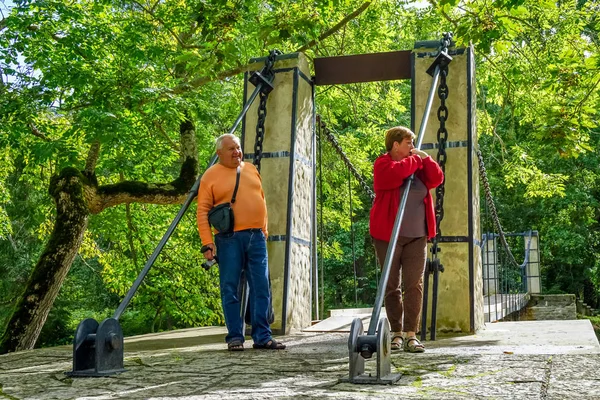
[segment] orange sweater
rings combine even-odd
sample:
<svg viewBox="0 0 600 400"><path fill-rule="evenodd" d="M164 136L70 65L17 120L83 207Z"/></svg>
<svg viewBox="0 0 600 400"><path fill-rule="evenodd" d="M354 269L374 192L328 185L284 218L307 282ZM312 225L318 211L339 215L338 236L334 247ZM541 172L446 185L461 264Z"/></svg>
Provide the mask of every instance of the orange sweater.
<svg viewBox="0 0 600 400"><path fill-rule="evenodd" d="M242 162L239 184L236 200L232 207L234 215L234 231L255 228L260 228L267 237L267 210L260 176L256 168L253 164ZM218 163L208 169L202 176L198 193L197 221L200 237L203 245L214 243L210 226L208 222L208 213L213 206L231 201L236 180L236 169L226 167Z"/></svg>

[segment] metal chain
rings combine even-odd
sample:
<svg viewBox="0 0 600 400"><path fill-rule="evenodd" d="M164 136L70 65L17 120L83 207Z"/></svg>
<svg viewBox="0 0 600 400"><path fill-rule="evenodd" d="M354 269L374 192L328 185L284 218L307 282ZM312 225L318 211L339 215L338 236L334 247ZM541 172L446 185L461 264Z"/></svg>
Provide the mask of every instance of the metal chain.
<svg viewBox="0 0 600 400"><path fill-rule="evenodd" d="M440 101L440 105L437 111L437 115L439 123L439 127L437 131L438 150L436 160L445 177L445 166L447 157L446 150L446 145L448 137L448 132L445 125L448 118L448 109L446 105L446 101L448 97L449 91L447 83L448 70L448 63L442 63L440 66L440 83L437 91ZM442 236L440 227L444 216L444 210L443 206L445 191L445 179L436 189L436 200L435 211L437 231L437 235L433 238L431 251L434 259L436 259L439 250L438 246L439 238ZM440 42L440 52L446 52L451 43L452 33L446 33Z"/></svg>
<svg viewBox="0 0 600 400"><path fill-rule="evenodd" d="M266 106L269 92L261 90L259 94L260 100L258 111L258 117L256 131L254 150L254 158L253 163L260 173L261 162L263 149L263 143L265 131L265 123L267 112L267 108ZM270 81L272 80L274 73L272 71L276 56L281 53L276 50L271 50L265 62L265 67L261 73Z"/></svg>
<svg viewBox="0 0 600 400"><path fill-rule="evenodd" d="M452 32L446 32L440 42L441 46L441 49L439 49L443 52L447 52L448 48L451 45L453 34Z"/></svg>
<svg viewBox="0 0 600 400"><path fill-rule="evenodd" d="M373 202L375 198L375 195L368 185L354 166L349 159L325 123L321 120L321 116L317 114L317 122L320 129L319 132L324 132L326 137L330 142L347 167L357 180L364 191L368 194Z"/></svg>
<svg viewBox="0 0 600 400"><path fill-rule="evenodd" d="M485 196L487 203L492 215L492 219L495 226L499 233L500 240L508 255L511 263L518 267L520 267L511 251L509 247L502 227L500 221L498 217L497 211L492 197L486 170L484 163L483 157L479 148L476 152L478 158L480 177L484 187Z"/></svg>
<svg viewBox="0 0 600 400"><path fill-rule="evenodd" d="M448 65L441 67L440 76L440 83L438 89L438 96L440 99L440 105L437 112L437 116L439 121L439 127L437 131L438 150L436 160L442 171L445 175L445 166L447 157L446 150L446 145L448 137L448 132L445 125L448 117L448 109L446 105L446 100L448 96L448 87L447 85ZM436 222L438 228L438 232L436 238L441 235L440 225L444 215L444 210L443 206L445 191L445 179L436 189L436 204L435 208Z"/></svg>

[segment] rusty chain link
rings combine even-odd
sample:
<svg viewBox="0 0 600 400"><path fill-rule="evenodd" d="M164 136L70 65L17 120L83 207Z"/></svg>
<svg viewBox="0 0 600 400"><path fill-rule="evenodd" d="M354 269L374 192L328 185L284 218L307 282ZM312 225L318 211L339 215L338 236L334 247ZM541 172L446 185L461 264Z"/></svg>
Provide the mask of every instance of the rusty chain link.
<svg viewBox="0 0 600 400"><path fill-rule="evenodd" d="M437 112L437 116L439 121L439 127L437 131L438 150L436 160L442 171L445 175L445 166L447 157L446 150L446 144L448 137L448 132L446 128L445 123L448 117L448 109L446 105L446 100L448 96L448 87L446 81L448 73L448 65L441 67L440 76L440 84L438 88L438 96L440 99L440 105ZM445 192L445 179L436 189L436 208L435 206L436 221L438 228L438 235L441 235L439 228L441 221L443 220L444 214L443 204Z"/></svg>
<svg viewBox="0 0 600 400"><path fill-rule="evenodd" d="M492 215L492 219L495 226L498 231L501 242L503 246L507 252L511 263L518 267L522 267L522 265L519 265L516 260L510 249L508 244L496 210L495 204L493 200L485 166L482 154L479 148L476 152L478 158L480 177L484 187L485 197L489 208Z"/></svg>
<svg viewBox="0 0 600 400"><path fill-rule="evenodd" d="M265 90L261 90L259 94L260 100L258 111L258 117L256 131L254 150L254 158L253 163L260 173L261 162L263 149L263 143L265 131L265 124L267 112L267 107L266 107L269 91ZM271 50L266 60L264 69L261 72L265 79L272 81L274 75L273 70L273 66L277 55L282 54L277 50Z"/></svg>
<svg viewBox="0 0 600 400"><path fill-rule="evenodd" d="M437 92L440 102L437 112L437 116L439 123L439 127L437 131L438 150L436 160L445 177L445 175L445 166L447 157L446 150L446 145L448 137L448 132L446 128L446 122L448 118L448 109L446 105L446 101L448 97L449 91L447 83L448 70L448 63L444 62L439 65L440 71L440 81ZM435 214L436 218L437 234L432 240L432 246L431 250L434 261L437 258L437 254L439 250L438 243L441 236L442 236L440 226L444 216L444 210L443 206L445 191L445 179L436 189L436 195ZM449 47L451 43L452 33L446 33L440 42L440 53L447 53ZM443 273L443 267L440 266L440 269Z"/></svg>
<svg viewBox="0 0 600 400"><path fill-rule="evenodd" d="M326 125L322 120L320 115L316 115L317 122L319 129L319 135L324 131L326 137L332 145L347 167L357 180L364 191L368 194L373 202L375 198L375 195L368 185L354 166L351 162L348 157L343 150L332 133Z"/></svg>

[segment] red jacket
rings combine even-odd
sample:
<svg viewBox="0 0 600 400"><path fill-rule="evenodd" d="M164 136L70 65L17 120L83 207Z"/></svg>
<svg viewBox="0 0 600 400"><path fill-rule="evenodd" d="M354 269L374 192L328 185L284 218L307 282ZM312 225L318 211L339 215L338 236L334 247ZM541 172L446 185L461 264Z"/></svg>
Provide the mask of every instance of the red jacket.
<svg viewBox="0 0 600 400"><path fill-rule="evenodd" d="M423 159L416 155L412 155L400 161L393 161L388 153L378 157L374 164L374 190L376 196L370 214L370 233L373 238L389 242L401 200L399 188L410 175L414 173L425 185L429 190L438 186L443 182L444 176L438 164L429 156ZM429 191L424 199L428 240L436 236L436 223L434 205Z"/></svg>

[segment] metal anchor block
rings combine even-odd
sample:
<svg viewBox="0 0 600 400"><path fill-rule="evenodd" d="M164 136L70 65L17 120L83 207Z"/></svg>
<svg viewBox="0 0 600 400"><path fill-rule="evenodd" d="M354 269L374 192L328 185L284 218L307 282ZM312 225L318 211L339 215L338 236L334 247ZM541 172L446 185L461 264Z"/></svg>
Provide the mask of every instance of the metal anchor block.
<svg viewBox="0 0 600 400"><path fill-rule="evenodd" d="M121 327L115 318L107 318L100 324L91 317L82 321L77 328L73 343L73 371L65 373L69 376L82 377L95 377L111 375L124 372L124 339Z"/></svg>
<svg viewBox="0 0 600 400"><path fill-rule="evenodd" d="M348 342L349 356L349 377L340 379L339 381L362 384L392 384L400 380L401 374L397 373L391 373L391 341L389 324L387 318L381 318L379 321L376 335L364 335L363 321L359 318L355 318L352 323ZM376 359L376 377L369 374L365 374L365 359L371 358L374 352L377 354Z"/></svg>

